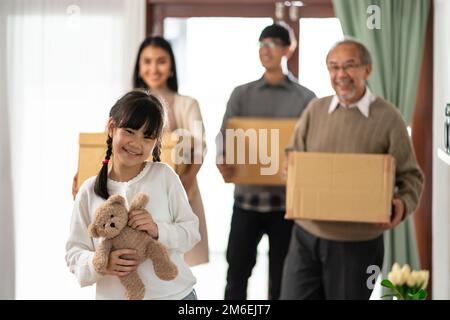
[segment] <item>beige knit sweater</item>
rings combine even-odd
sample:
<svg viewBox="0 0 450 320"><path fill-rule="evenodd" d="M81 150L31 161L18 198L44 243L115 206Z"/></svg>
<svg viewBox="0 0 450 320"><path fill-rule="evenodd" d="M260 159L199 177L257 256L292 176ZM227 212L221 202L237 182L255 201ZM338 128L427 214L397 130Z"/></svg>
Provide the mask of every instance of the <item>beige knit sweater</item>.
<svg viewBox="0 0 450 320"><path fill-rule="evenodd" d="M358 108L339 107L330 114L328 111L332 96L323 98L314 100L310 103L297 124L288 148L298 151L316 152L351 153L382 154L391 154L396 160L396 196L402 199L406 206L407 214L412 213L418 203L422 190L424 177L417 163L413 148L403 118L397 109L390 103L379 96L370 104L369 117L365 117ZM322 238L339 241L360 241L374 239L384 231L374 224L366 223L332 222L307 220L302 219L295 221L310 233Z"/></svg>

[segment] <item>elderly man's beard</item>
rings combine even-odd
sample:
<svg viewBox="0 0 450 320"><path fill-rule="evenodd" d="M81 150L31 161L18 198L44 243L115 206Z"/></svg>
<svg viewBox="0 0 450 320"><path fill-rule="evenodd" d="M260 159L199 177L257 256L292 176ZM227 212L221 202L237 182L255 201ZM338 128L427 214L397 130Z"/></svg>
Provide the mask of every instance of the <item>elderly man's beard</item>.
<svg viewBox="0 0 450 320"><path fill-rule="evenodd" d="M344 80L342 80L336 81L336 86L338 87L342 84L344 84L346 86L351 86L351 88L349 92L347 89L345 94L343 94L337 90L336 89L336 93L340 101L347 101L352 100L355 96L357 92L356 87L352 80L348 79Z"/></svg>

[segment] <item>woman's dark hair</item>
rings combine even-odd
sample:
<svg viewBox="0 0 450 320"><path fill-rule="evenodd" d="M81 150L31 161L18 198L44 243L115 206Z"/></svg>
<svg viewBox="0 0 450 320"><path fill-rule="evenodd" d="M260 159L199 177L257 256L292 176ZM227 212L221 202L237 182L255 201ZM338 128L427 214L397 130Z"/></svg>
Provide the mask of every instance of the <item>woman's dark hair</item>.
<svg viewBox="0 0 450 320"><path fill-rule="evenodd" d="M129 92L119 99L112 108L109 115L114 124L115 128L127 128L135 130L144 129L144 135L156 140L154 148L152 152L154 162L160 162L162 135L165 123L165 111L164 107L156 97L143 90L138 89ZM107 189L108 162L113 152L112 147L113 140L111 136L107 137L107 148L105 160L101 169L98 174L95 182L94 191L97 195L105 199L110 198Z"/></svg>
<svg viewBox="0 0 450 320"><path fill-rule="evenodd" d="M140 57L142 52L146 47L151 46L157 47L162 49L166 51L169 55L171 64L171 72L167 82L168 87L174 92L178 92L178 85L176 68L175 59L172 48L169 42L163 38L159 36L150 36L145 39L140 46L136 59L133 77L133 84L134 88L151 89L148 86L140 76L139 71L139 67Z"/></svg>

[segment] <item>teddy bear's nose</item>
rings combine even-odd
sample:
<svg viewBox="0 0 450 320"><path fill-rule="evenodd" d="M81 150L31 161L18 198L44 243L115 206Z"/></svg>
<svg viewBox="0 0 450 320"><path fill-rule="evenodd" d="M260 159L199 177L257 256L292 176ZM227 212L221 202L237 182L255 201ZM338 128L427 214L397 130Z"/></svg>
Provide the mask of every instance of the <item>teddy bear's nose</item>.
<svg viewBox="0 0 450 320"><path fill-rule="evenodd" d="M111 223L110 226L114 228L115 227L115 223Z"/></svg>

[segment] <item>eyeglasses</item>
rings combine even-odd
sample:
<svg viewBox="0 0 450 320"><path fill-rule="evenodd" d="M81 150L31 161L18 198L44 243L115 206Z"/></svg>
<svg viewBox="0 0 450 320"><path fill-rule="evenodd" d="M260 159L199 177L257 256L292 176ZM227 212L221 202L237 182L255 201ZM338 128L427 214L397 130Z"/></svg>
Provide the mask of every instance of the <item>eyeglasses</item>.
<svg viewBox="0 0 450 320"><path fill-rule="evenodd" d="M259 48L262 48L265 47L270 49L283 47L282 46L282 44L277 42L271 41L259 41L258 44Z"/></svg>
<svg viewBox="0 0 450 320"><path fill-rule="evenodd" d="M329 72L334 73L338 73L341 68L344 72L352 72L356 70L358 68L362 66L364 66L364 64L347 63L342 66L334 65L327 65Z"/></svg>

